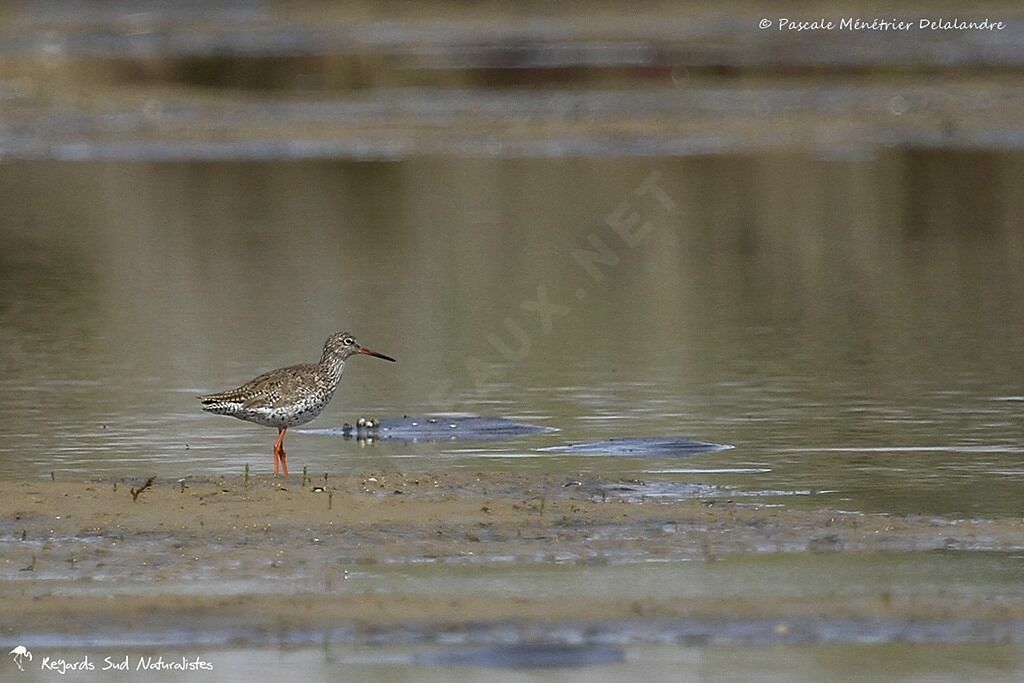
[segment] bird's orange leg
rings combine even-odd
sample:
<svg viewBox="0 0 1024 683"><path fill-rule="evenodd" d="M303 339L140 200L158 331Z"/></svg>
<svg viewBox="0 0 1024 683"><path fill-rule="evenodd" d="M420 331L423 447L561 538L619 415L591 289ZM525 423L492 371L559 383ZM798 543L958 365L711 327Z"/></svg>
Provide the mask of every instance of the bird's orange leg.
<svg viewBox="0 0 1024 683"><path fill-rule="evenodd" d="M277 439L275 442L273 450L274 460L274 476L276 477L279 472L279 468L280 456L282 448L283 433L283 429L279 427L279 434Z"/></svg>
<svg viewBox="0 0 1024 683"><path fill-rule="evenodd" d="M284 476L288 476L288 469L286 459L286 454L284 450L284 441L287 427L279 428L279 435L275 445L275 476L277 473L277 465L279 461Z"/></svg>

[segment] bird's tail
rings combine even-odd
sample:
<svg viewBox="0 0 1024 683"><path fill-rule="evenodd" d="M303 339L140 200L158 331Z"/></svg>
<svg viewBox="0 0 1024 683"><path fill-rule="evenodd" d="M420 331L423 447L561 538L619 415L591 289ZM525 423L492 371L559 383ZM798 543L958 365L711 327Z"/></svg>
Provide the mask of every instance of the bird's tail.
<svg viewBox="0 0 1024 683"><path fill-rule="evenodd" d="M202 410L216 414L226 414L234 412L237 408L237 403L233 401L224 393L216 393L196 397L202 402Z"/></svg>

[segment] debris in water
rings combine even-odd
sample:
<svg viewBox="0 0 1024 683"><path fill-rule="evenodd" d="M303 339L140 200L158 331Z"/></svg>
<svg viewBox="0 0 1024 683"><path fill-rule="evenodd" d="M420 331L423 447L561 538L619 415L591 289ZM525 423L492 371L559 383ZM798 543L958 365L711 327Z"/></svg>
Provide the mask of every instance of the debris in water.
<svg viewBox="0 0 1024 683"><path fill-rule="evenodd" d="M388 439L414 442L418 441L465 440L496 440L533 434L553 432L558 429L544 426L517 422L502 418L468 416L464 417L448 417L441 423L438 418L413 417L374 419L359 418L355 434L346 424L339 428L300 430L306 433L318 433L340 435L346 438L356 438L361 440Z"/></svg>
<svg viewBox="0 0 1024 683"><path fill-rule="evenodd" d="M151 487L156 477L149 477L144 484L137 488L133 487L130 490L133 500L133 502L137 500L140 494Z"/></svg>

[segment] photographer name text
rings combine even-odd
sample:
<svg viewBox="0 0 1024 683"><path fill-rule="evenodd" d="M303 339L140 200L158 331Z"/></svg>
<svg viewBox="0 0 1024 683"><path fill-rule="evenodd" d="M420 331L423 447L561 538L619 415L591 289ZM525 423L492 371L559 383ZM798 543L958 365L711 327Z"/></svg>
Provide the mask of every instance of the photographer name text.
<svg viewBox="0 0 1024 683"><path fill-rule="evenodd" d="M779 31L807 32L820 31L879 31L883 32L938 31L1002 31L1008 26L1002 21L994 21L989 19L929 18L910 19L906 18L865 18L847 17L839 19L795 19L780 17L775 19L764 18L760 20L759 27L763 30L774 28Z"/></svg>

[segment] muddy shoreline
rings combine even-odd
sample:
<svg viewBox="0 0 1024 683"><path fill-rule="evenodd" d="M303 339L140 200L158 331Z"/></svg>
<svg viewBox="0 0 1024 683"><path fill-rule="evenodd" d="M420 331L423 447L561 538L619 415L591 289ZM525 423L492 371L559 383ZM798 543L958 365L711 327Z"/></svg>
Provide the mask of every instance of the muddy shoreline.
<svg viewBox="0 0 1024 683"><path fill-rule="evenodd" d="M1014 552L1024 549L1024 520L1011 518L964 520L849 513L826 509L807 511L713 499L688 500L636 495L641 482L608 482L539 475L380 472L361 476L321 476L303 483L301 474L283 482L268 476L160 481L132 498L142 481L0 481L0 535L5 549L0 563L1 633L83 644L102 642L276 642L302 644L324 640L358 643L460 641L594 639L621 642L850 642L867 639L933 642L1020 642L1024 637L1024 597L991 592L944 594L942 590L821 596L682 596L472 595L348 580L355 574L435 566L441 571L560 566L584 572L627 565L642 573L645 567L695 562L701 566L749 555L884 557L893 553L933 553Z"/></svg>

